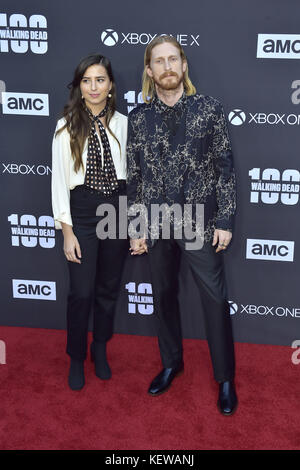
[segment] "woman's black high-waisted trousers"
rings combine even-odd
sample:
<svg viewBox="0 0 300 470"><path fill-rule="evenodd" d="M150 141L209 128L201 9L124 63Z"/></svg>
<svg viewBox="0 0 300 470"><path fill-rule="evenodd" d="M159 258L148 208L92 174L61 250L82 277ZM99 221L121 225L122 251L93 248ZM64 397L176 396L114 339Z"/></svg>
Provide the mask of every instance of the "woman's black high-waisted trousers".
<svg viewBox="0 0 300 470"><path fill-rule="evenodd" d="M107 197L98 192L91 190L85 186L78 186L71 190L70 201L73 230L79 242L81 250L81 264L68 262L70 277L70 288L67 305L67 352L73 359L84 360L87 354L87 336L90 311L93 307L93 339L98 342L105 342L109 340L113 333L114 314L119 290L124 261L129 248L128 239L118 239L118 224L117 228L116 239L98 239L96 231L97 224L102 217L96 215L96 211L99 204L112 204L116 210L116 218L118 222L119 212L119 196L127 194L125 181L119 181L119 190L114 192L112 196Z"/></svg>

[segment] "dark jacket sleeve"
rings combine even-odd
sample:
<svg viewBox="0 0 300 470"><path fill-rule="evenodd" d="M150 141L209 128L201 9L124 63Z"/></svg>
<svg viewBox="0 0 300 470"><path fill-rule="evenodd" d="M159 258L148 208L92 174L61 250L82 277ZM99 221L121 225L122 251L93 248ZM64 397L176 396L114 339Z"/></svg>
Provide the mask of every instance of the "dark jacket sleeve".
<svg viewBox="0 0 300 470"><path fill-rule="evenodd" d="M134 213L130 213L130 208L133 208L133 206L138 204L142 204L142 178L140 164L140 146L138 136L139 131L138 127L135 123L134 114L134 110L128 115L128 125L127 148L127 196L128 218L128 222L129 224L135 217ZM131 233L129 229L129 234L131 237Z"/></svg>
<svg viewBox="0 0 300 470"><path fill-rule="evenodd" d="M218 101L215 110L215 114L213 120L213 158L216 176L217 178L216 190L217 204L217 214L216 229L232 230L234 216L236 208L236 191L235 176L231 146L225 117L222 105Z"/></svg>
<svg viewBox="0 0 300 470"><path fill-rule="evenodd" d="M142 196L142 179L140 165L140 152L138 140L138 130L134 123L134 114L130 113L128 117L128 125L127 148L127 189L128 205L130 205L142 202L141 200Z"/></svg>

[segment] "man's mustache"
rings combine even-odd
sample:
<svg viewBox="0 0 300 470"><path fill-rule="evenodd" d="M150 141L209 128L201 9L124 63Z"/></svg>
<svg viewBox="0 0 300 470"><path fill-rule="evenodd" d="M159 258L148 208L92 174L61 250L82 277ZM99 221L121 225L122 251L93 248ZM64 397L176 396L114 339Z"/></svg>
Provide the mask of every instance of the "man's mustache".
<svg viewBox="0 0 300 470"><path fill-rule="evenodd" d="M175 72L172 71L168 72L164 72L160 77L159 76L160 80L164 78L166 78L172 76L177 77L178 79L178 74Z"/></svg>

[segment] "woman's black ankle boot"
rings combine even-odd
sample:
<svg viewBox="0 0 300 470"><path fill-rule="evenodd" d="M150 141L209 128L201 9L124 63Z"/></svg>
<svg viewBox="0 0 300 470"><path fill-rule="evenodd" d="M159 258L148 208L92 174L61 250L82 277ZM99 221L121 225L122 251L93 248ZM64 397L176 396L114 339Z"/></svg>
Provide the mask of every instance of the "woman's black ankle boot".
<svg viewBox="0 0 300 470"><path fill-rule="evenodd" d="M107 361L106 352L106 342L101 343L99 342L93 341L91 345L91 360L96 363L95 364L95 370L96 376L103 380L107 380L111 378L111 370L109 365Z"/></svg>
<svg viewBox="0 0 300 470"><path fill-rule="evenodd" d="M84 361L80 361L72 358L71 359L69 374L68 381L69 385L72 390L78 390L82 389L85 383L84 372Z"/></svg>

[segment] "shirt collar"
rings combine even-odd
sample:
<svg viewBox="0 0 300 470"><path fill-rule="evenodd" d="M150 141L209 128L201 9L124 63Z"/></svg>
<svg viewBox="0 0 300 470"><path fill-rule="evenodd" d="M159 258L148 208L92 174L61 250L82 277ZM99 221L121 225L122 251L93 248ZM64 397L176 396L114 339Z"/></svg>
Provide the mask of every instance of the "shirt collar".
<svg viewBox="0 0 300 470"><path fill-rule="evenodd" d="M163 101L160 100L156 94L155 95L153 102L155 109L158 113L166 113L171 114L175 112L177 112L184 111L186 106L187 98L185 91L184 91L180 98L175 104L174 106L170 106L166 105Z"/></svg>

